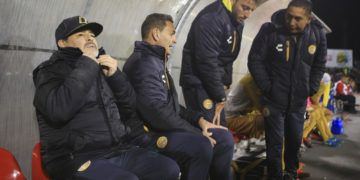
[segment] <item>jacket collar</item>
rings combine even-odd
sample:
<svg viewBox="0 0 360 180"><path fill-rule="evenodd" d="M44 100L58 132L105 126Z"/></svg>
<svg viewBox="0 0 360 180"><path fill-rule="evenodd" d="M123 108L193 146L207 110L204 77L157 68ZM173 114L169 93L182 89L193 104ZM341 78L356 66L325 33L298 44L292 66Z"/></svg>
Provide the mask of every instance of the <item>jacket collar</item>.
<svg viewBox="0 0 360 180"><path fill-rule="evenodd" d="M70 60L70 61L78 59L83 54L81 50L78 48L66 47L68 48L61 48L52 55L51 59L55 58L55 60L58 59L62 59L67 61Z"/></svg>
<svg viewBox="0 0 360 180"><path fill-rule="evenodd" d="M136 41L135 43L135 47L134 51L136 51L145 52L157 57L162 60L165 61L166 57L165 50L166 49L162 47L157 45L152 45L147 42L143 41Z"/></svg>
<svg viewBox="0 0 360 180"><path fill-rule="evenodd" d="M80 49L76 48L72 48L68 47L69 48L59 48L59 50L54 52L48 61L45 61L38 66L33 70L33 80L36 84L37 74L39 71L41 69L58 61L63 61L71 65L73 65L80 56L82 56L82 52Z"/></svg>
<svg viewBox="0 0 360 180"><path fill-rule="evenodd" d="M222 3L226 9L230 12L232 12L232 4L231 0L222 0Z"/></svg>
<svg viewBox="0 0 360 180"><path fill-rule="evenodd" d="M230 0L219 0L218 3L220 4L227 14L228 15L231 22L235 27L238 27L239 25L243 25L243 22L240 23L236 21L237 20L233 17L232 12L232 5Z"/></svg>
<svg viewBox="0 0 360 180"><path fill-rule="evenodd" d="M275 26L276 28L281 30L285 32L286 34L290 34L290 33L287 29L285 25L285 17L286 9L281 9L277 11L271 16L271 21ZM316 26L321 29L323 26L320 21L319 21L316 19L312 19L309 25L307 25L307 26L301 34L309 30L310 26Z"/></svg>

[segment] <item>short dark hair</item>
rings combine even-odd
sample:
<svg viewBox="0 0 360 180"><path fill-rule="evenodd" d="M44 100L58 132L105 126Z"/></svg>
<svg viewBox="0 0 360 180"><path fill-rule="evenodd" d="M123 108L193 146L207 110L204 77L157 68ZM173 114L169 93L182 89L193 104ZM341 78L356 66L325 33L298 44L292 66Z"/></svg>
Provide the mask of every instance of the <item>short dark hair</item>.
<svg viewBox="0 0 360 180"><path fill-rule="evenodd" d="M312 9L312 2L309 0L293 0L289 3L288 8L291 7L299 7L304 8L307 15L311 15Z"/></svg>
<svg viewBox="0 0 360 180"><path fill-rule="evenodd" d="M142 39L146 39L151 29L156 28L157 28L161 31L165 28L167 20L168 21L172 23L173 23L173 19L170 15L157 13L154 13L147 16L141 27L141 31Z"/></svg>

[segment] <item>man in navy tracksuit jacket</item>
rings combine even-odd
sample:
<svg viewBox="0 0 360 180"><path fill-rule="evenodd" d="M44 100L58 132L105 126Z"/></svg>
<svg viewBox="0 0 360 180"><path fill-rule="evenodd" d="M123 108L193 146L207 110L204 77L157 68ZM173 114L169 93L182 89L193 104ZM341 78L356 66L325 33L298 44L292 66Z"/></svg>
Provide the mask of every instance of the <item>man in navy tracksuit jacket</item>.
<svg viewBox="0 0 360 180"><path fill-rule="evenodd" d="M186 41L183 51L182 64L180 76L180 84L183 90L186 106L191 109L203 112L206 118L217 123L221 120L221 124L225 126L225 116L222 110L226 99L225 90L229 89L232 82L232 77L233 63L236 59L240 50L242 32L244 26L243 21L248 18L256 6L256 0L218 0L203 9L198 15L193 22Z"/></svg>
<svg viewBox="0 0 360 180"><path fill-rule="evenodd" d="M298 164L298 152L301 142L303 130L304 116L306 104L306 98L315 94L319 87L320 81L325 70L326 56L327 47L325 33L321 24L317 21L311 19L311 3L307 0L292 0L286 9L274 13L272 17L272 22L263 24L252 45L248 60L248 66L251 74L263 94L262 101L264 108L266 140L268 169L270 179L282 179L282 160L283 140L284 138L284 150L285 171L284 178L292 179L296 179L296 172Z"/></svg>
<svg viewBox="0 0 360 180"><path fill-rule="evenodd" d="M231 179L230 164L232 159L233 145L232 135L223 127L215 125L206 121L201 113L189 110L179 105L175 86L166 66L167 61L171 46L176 42L172 17L164 14L150 14L142 24L142 35L143 41L136 41L134 51L125 64L123 68L135 90L137 97L137 109L141 118L149 128L150 132L156 132L168 138L162 141L162 147L159 151L171 157L177 161L180 167L182 174L182 179L207 180L209 172L211 179Z"/></svg>

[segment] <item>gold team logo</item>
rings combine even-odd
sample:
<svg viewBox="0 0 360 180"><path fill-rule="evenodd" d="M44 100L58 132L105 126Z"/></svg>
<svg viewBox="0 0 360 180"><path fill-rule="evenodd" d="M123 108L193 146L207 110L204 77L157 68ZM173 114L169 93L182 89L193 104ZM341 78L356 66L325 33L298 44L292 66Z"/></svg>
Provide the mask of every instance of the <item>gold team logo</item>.
<svg viewBox="0 0 360 180"><path fill-rule="evenodd" d="M87 24L88 23L87 19L81 16L79 16L79 24Z"/></svg>
<svg viewBox="0 0 360 180"><path fill-rule="evenodd" d="M81 165L77 171L81 172L87 170L85 169L89 169L87 168L91 165L91 161L89 159L88 161Z"/></svg>
<svg viewBox="0 0 360 180"><path fill-rule="evenodd" d="M161 149L165 148L168 142L168 141L167 137L163 136L160 136L157 140L156 145L157 143L157 147Z"/></svg>
<svg viewBox="0 0 360 180"><path fill-rule="evenodd" d="M308 52L313 55L316 51L316 46L314 45L310 45L308 48Z"/></svg>
<svg viewBox="0 0 360 180"><path fill-rule="evenodd" d="M212 109L213 105L213 104L212 100L209 99L205 99L203 102L203 107L208 110Z"/></svg>
<svg viewBox="0 0 360 180"><path fill-rule="evenodd" d="M264 106L262 113L264 117L266 117L270 116L270 112L269 108L265 107Z"/></svg>

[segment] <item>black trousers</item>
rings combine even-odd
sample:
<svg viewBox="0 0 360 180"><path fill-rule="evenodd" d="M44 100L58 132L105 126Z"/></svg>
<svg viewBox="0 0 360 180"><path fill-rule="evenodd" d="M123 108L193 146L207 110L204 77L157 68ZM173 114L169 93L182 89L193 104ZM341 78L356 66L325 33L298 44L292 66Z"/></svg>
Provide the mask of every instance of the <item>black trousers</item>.
<svg viewBox="0 0 360 180"><path fill-rule="evenodd" d="M290 112L278 109L274 107L268 105L264 108L268 108L270 113L265 117L265 125L266 147L267 159L268 167L269 179L282 179L283 174L282 165L282 159L283 143L284 145L284 153L285 171L290 174L295 178L297 177L297 170L299 162L298 156L299 148L300 148L303 131L304 119L305 107L300 108L294 112Z"/></svg>

